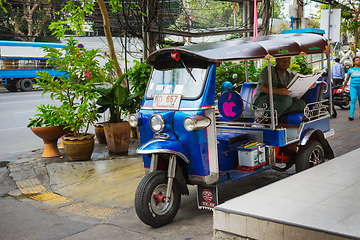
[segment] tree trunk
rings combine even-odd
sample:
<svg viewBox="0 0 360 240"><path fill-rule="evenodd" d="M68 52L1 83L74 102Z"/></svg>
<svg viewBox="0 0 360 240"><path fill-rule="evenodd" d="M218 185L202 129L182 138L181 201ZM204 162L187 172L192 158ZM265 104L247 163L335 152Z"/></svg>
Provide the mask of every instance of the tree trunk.
<svg viewBox="0 0 360 240"><path fill-rule="evenodd" d="M118 78L122 76L123 74L118 62L115 52L114 46L111 33L109 19L108 13L105 5L104 0L97 0L100 10L102 14L104 29L105 34L108 44L109 52L109 56L111 60L115 61L115 68L116 74ZM122 83L123 86L127 86L125 78L124 81Z"/></svg>
<svg viewBox="0 0 360 240"><path fill-rule="evenodd" d="M357 50L358 34L358 28L360 24L360 23L358 19L359 19L360 12L358 11L357 13L356 11L355 18L356 23L354 23L358 26L355 26L354 33L354 51L356 57ZM360 10L360 7L359 8Z"/></svg>

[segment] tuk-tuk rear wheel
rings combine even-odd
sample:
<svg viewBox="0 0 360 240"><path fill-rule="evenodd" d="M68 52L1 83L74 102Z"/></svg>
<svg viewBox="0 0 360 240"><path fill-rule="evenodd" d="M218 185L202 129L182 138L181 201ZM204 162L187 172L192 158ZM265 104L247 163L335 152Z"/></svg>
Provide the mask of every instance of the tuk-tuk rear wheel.
<svg viewBox="0 0 360 240"><path fill-rule="evenodd" d="M325 156L324 151L321 144L317 141L313 140L309 140L305 145L300 147L299 151L297 153L295 165L297 173L307 169L325 162Z"/></svg>
<svg viewBox="0 0 360 240"><path fill-rule="evenodd" d="M137 188L135 195L135 209L138 216L144 223L153 227L160 227L170 223L177 213L180 205L181 199L181 195L176 180L173 183L172 191L170 195L170 199L167 203L165 200L165 196L167 185L167 176L166 172L162 171L155 171L148 174L142 179Z"/></svg>

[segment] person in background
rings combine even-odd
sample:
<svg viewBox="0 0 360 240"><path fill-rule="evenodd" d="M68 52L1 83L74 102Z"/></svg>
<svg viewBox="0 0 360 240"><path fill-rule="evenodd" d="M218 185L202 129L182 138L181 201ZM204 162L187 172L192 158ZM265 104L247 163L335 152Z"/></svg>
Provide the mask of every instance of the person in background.
<svg viewBox="0 0 360 240"><path fill-rule="evenodd" d="M331 71L331 78L332 76L334 86L338 86L342 85L345 77L344 67L340 63L340 58L335 58L335 62L336 63L332 64Z"/></svg>
<svg viewBox="0 0 360 240"><path fill-rule="evenodd" d="M343 85L341 93L343 93L346 85L350 78L351 78L350 87L350 98L351 102L350 107L350 117L347 118L351 121L355 120L354 119L354 117L355 105L358 98L359 102L359 107L360 105L360 57L358 56L357 56L353 58L353 66L348 70L347 75L347 76ZM360 109L359 112L360 114Z"/></svg>
<svg viewBox="0 0 360 240"><path fill-rule="evenodd" d="M292 113L303 112L306 104L302 99L292 98L288 95L291 91L289 91L286 87L297 73L287 70L290 66L291 62L291 57L284 57L282 58L276 58L276 66L271 66L271 71L273 91L274 108L277 112L278 119L282 114L288 114ZM256 92L254 98L255 99L254 104L256 107L263 108L265 103L269 107L270 100L269 99L268 71L268 67L265 67L262 71L260 75L258 83ZM309 87L312 88L316 86L316 83Z"/></svg>

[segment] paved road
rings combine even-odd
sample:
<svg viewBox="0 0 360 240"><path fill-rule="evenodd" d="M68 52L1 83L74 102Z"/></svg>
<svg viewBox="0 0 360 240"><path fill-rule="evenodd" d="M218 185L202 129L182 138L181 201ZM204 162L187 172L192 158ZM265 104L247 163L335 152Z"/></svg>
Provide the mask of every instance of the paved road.
<svg viewBox="0 0 360 240"><path fill-rule="evenodd" d="M42 140L32 133L31 130L26 127L29 122L29 118L33 116L36 112L36 106L43 104L54 104L47 93L42 99L41 97L42 91L18 92L9 92L4 89L0 89L0 113L1 111L0 120L1 124L0 129L0 150L1 154L0 158L0 162L5 161L10 161L19 156L36 149L43 147L43 143Z"/></svg>

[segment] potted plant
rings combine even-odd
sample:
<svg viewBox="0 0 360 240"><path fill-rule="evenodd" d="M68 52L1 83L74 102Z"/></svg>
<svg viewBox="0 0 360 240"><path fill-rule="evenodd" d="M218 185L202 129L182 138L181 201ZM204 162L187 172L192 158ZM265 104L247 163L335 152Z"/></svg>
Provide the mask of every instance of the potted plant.
<svg viewBox="0 0 360 240"><path fill-rule="evenodd" d="M47 92L51 93L51 98L61 102L59 109L65 122L65 128L72 132L63 136L64 142L64 149L70 160L86 160L90 158L94 148L94 133L88 133L89 126L98 120L100 115L94 101L100 96L96 88L96 84L102 84L112 81L110 76L113 69L113 61L108 61L104 66L100 66L98 58L105 58L98 52L101 50L88 50L78 48L78 42L71 37L67 42L66 46L61 50L50 47L43 47L47 54L47 64L65 73L58 79L51 77L44 71L38 72L37 84L37 88L43 88L43 95Z"/></svg>
<svg viewBox="0 0 360 240"><path fill-rule="evenodd" d="M103 124L107 145L110 152L115 153L127 153L129 145L130 139L130 130L131 128L128 122L124 120L125 116L130 112L134 112L136 105L135 99L143 93L139 92L135 92L132 95L126 86L122 86L121 84L127 74L123 74L110 88L98 88L97 90L101 97L97 100L97 104L101 107L99 107L99 112L104 112L109 109L110 115L109 121L104 123Z"/></svg>
<svg viewBox="0 0 360 240"><path fill-rule="evenodd" d="M57 106L53 105L46 105L42 104L39 106L37 106L37 113L34 117L30 118L30 122L27 127L31 129L35 135L43 139L45 147L43 152L42 157L55 157L61 155L57 146L57 141L61 136L65 134L64 125L64 119L61 114Z"/></svg>

